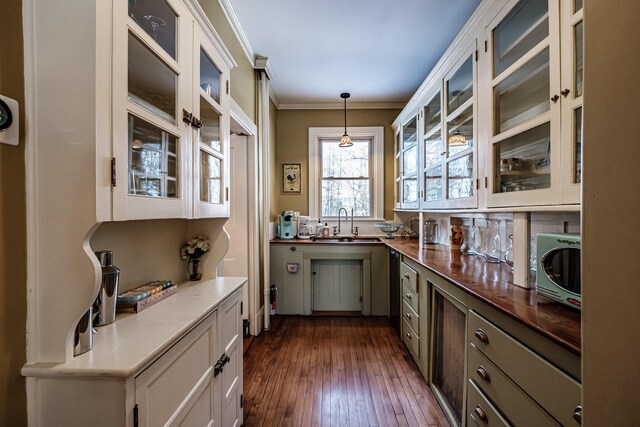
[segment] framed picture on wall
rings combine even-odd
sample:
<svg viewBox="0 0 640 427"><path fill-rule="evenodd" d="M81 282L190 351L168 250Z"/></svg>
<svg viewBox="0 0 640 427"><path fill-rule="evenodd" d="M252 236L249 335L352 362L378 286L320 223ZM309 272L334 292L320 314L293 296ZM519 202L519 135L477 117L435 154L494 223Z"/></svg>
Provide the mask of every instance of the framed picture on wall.
<svg viewBox="0 0 640 427"><path fill-rule="evenodd" d="M282 166L282 192L285 194L301 194L301 163L284 163Z"/></svg>

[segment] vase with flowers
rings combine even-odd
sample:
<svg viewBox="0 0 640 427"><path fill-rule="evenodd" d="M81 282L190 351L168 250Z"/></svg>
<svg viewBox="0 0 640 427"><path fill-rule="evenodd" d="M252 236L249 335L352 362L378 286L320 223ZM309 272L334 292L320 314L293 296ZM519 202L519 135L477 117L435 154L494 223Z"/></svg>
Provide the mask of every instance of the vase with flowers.
<svg viewBox="0 0 640 427"><path fill-rule="evenodd" d="M188 240L181 249L181 258L188 261L187 268L189 275L191 281L201 280L202 274L199 270L201 258L205 253L209 251L211 247L211 243L209 239L201 235L197 235Z"/></svg>

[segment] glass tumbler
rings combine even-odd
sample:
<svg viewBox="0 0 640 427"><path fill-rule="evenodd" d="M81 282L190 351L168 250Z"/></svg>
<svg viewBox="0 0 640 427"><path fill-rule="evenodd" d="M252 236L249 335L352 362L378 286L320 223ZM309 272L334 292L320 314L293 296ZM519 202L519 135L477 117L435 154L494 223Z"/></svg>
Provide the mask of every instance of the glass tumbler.
<svg viewBox="0 0 640 427"><path fill-rule="evenodd" d="M511 268L513 272L514 259L513 238L513 234L508 235L509 241L508 246L505 252L504 257L505 262L506 262Z"/></svg>
<svg viewBox="0 0 640 427"><path fill-rule="evenodd" d="M475 252L474 247L474 235L472 226L466 225L462 225L462 235L463 241L460 250L463 255L474 255Z"/></svg>
<svg viewBox="0 0 640 427"><path fill-rule="evenodd" d="M487 219L488 226L487 229L487 234L485 239L485 243L484 250L486 261L492 263L500 263L502 255L501 246L501 241L499 232L500 224L500 220L491 219Z"/></svg>

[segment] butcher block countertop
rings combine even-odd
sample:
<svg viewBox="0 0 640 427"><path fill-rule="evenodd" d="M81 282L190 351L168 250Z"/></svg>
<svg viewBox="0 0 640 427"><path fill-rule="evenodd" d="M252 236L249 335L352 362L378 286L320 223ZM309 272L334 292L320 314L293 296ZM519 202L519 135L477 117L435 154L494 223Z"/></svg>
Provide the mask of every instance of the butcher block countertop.
<svg viewBox="0 0 640 427"><path fill-rule="evenodd" d="M427 245L421 250L417 239L396 238L392 239L381 238L379 241L428 269L462 290L577 355L581 356L581 317L579 312L539 295L533 290L529 290L513 285L511 268L504 263L496 264L488 263L481 257L461 255L459 251L450 251L448 245ZM284 240L274 239L271 243L290 244L317 244L321 242L310 240Z"/></svg>

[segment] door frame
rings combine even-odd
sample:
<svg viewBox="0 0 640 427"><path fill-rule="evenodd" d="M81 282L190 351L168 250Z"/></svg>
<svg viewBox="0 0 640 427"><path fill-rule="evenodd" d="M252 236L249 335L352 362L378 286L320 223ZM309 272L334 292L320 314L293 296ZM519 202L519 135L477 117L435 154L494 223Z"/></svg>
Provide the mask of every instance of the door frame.
<svg viewBox="0 0 640 427"><path fill-rule="evenodd" d="M260 155L257 137L257 126L242 109L231 97L230 113L231 119L240 126L246 135L247 147L247 196L248 202L247 206L248 220L248 274L249 298L247 312L250 325L250 334L256 336L262 330L263 322L263 315L259 305L261 288L260 271L260 260L259 247L260 237L259 233L261 217L259 208L260 204L259 198L261 193L259 186L258 165Z"/></svg>

